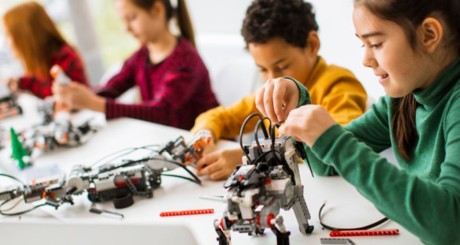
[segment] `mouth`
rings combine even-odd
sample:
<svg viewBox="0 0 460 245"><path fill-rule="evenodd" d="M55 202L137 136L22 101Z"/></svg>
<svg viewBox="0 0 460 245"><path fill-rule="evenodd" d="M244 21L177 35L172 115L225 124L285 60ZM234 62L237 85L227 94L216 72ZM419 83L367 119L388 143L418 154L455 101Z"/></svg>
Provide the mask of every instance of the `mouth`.
<svg viewBox="0 0 460 245"><path fill-rule="evenodd" d="M388 78L388 74L381 74L383 75L376 74L377 77L379 77L379 79L384 79Z"/></svg>
<svg viewBox="0 0 460 245"><path fill-rule="evenodd" d="M388 74L375 74L378 78L380 83L384 83L388 80L389 76Z"/></svg>

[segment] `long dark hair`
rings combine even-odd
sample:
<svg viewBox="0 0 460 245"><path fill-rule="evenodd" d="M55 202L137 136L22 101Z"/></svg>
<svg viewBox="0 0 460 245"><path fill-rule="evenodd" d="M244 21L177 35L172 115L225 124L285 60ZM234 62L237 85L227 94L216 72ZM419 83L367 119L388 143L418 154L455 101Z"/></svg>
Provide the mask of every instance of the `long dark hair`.
<svg viewBox="0 0 460 245"><path fill-rule="evenodd" d="M179 28L182 36L190 42L195 47L195 37L193 27L185 0L177 0L177 7L175 10L172 6L170 0L131 0L134 4L146 10L150 10L155 2L160 1L165 6L166 14L166 18L168 22L174 17L176 17L178 22Z"/></svg>
<svg viewBox="0 0 460 245"><path fill-rule="evenodd" d="M394 22L401 26L405 32L414 51L417 45L416 28L428 17L441 18L445 24L446 33L444 43L445 47L452 47L453 51L460 55L460 42L457 41L460 37L460 1L456 0L359 0L355 0L355 6L364 6L372 13L382 19ZM392 104L392 116L391 120L392 130L392 134L397 144L397 148L401 156L406 160L411 160L413 149L418 139L418 134L416 128L415 112L417 104L413 95L409 94L401 98L394 98Z"/></svg>

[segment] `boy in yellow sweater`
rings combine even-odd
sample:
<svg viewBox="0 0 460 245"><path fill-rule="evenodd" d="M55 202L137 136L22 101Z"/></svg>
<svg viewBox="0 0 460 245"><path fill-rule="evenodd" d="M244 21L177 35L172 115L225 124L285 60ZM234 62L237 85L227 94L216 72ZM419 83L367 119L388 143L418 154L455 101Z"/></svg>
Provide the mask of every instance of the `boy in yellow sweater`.
<svg viewBox="0 0 460 245"><path fill-rule="evenodd" d="M335 120L343 126L363 113L366 107L367 95L361 84L350 71L340 67L327 64L318 54L320 43L318 35L318 27L312 5L302 0L255 0L249 7L243 22L242 33L248 49L260 70L261 75L264 80L285 76L294 78L303 84L309 91L312 103L324 106ZM255 104L255 94L251 94L229 107L220 106L199 115L191 132L196 133L202 130L209 130L213 137L214 142L222 138L233 139L237 136L244 121L247 116L258 111ZM216 180L227 178L241 161L243 154L240 148L230 149L211 152L215 146L211 145L205 150L206 154L197 164L199 175L208 175L211 179ZM251 120L246 127L247 131L253 130L257 120Z"/></svg>

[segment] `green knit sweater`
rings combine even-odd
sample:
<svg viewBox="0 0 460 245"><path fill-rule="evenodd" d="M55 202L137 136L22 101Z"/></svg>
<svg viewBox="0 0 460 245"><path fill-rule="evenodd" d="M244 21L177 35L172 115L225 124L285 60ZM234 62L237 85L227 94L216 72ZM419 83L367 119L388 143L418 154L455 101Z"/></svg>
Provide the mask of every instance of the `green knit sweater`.
<svg viewBox="0 0 460 245"><path fill-rule="evenodd" d="M365 114L344 127L337 125L331 127L319 137L312 148L308 150L310 162L314 171L321 175L331 175L337 173L357 188L359 192L374 204L379 211L417 236L426 244L460 244L460 59L456 59L429 87L413 93L418 104L416 112L416 124L418 137L411 161L406 161L398 154L396 143L391 134L391 98L385 96ZM399 168L385 160L378 153L391 147L399 164Z"/></svg>

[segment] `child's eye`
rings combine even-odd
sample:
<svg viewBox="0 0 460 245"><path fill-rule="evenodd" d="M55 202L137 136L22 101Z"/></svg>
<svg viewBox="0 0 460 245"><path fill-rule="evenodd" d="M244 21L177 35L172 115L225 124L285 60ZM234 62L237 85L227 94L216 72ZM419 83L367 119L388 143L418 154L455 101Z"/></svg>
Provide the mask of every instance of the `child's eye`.
<svg viewBox="0 0 460 245"><path fill-rule="evenodd" d="M382 43L378 43L376 44L370 44L370 47L376 49L380 48L382 45Z"/></svg>
<svg viewBox="0 0 460 245"><path fill-rule="evenodd" d="M364 44L364 42L361 46L362 48L366 47L366 46L370 48L377 49L381 47L382 47L382 43L372 44Z"/></svg>

